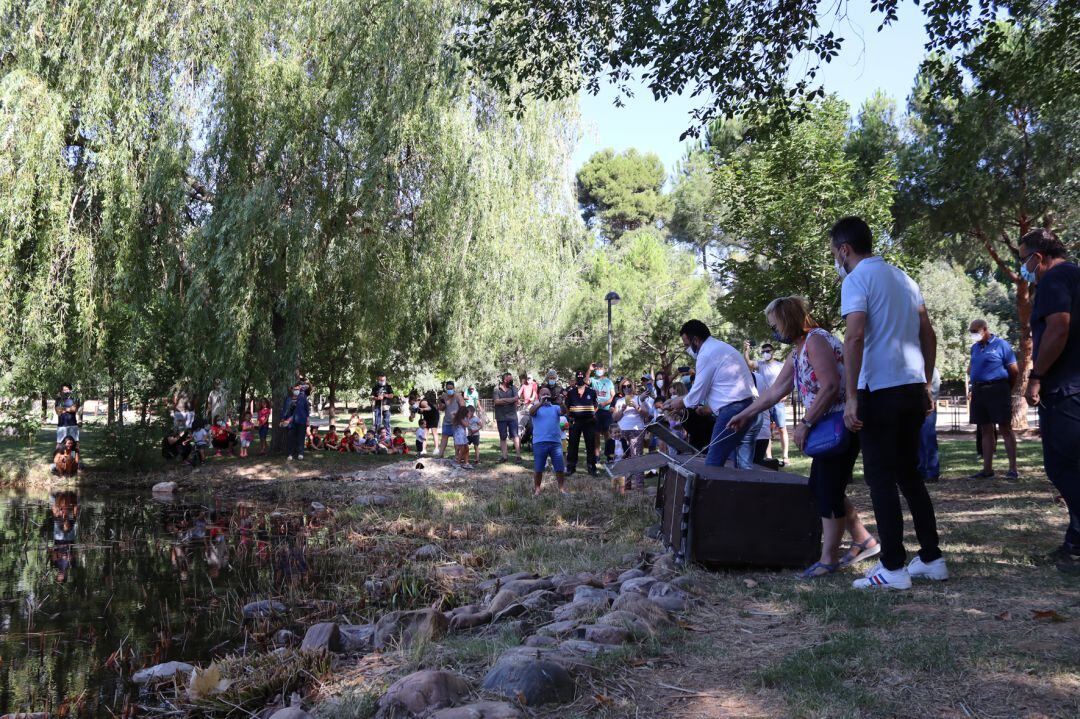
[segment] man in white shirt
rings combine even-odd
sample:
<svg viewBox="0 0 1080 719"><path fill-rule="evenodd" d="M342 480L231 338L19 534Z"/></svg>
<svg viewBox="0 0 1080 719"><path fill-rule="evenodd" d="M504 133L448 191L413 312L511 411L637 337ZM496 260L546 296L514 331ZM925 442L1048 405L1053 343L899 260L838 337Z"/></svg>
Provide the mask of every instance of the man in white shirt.
<svg viewBox="0 0 1080 719"><path fill-rule="evenodd" d="M862 219L849 216L838 221L831 230L831 250L841 281L841 312L846 322L844 356L847 397L844 416L846 426L861 436L865 476L873 504L881 546L880 562L852 585L861 589L909 589L913 576L943 581L949 575L940 551L935 512L924 481L918 470L920 430L931 407L929 382L936 360L936 339L919 287L903 272L872 253L872 231ZM905 496L920 546L918 556L905 567L906 553L903 541L903 518L899 492Z"/></svg>
<svg viewBox="0 0 1080 719"><path fill-rule="evenodd" d="M749 355L750 345L748 341L744 345L744 358L752 371L758 372L761 379L757 388L760 393L765 393L773 385L785 363L775 358L773 345L768 342L761 345L760 352L760 360L752 360ZM772 458L771 443L772 436L770 426L775 426L779 433L782 455L781 467L789 461L789 443L786 425L786 405L782 401L771 407L768 413L768 423L765 428L769 431L769 442L766 447L766 457Z"/></svg>
<svg viewBox="0 0 1080 719"><path fill-rule="evenodd" d="M706 407L716 417L705 465L721 467L739 445L747 431L747 426L735 432L727 429L728 422L751 403L753 382L749 368L740 353L734 347L713 337L705 324L694 318L686 322L679 331L688 355L695 359L696 369L694 383L685 397L673 397L664 404L665 409Z"/></svg>

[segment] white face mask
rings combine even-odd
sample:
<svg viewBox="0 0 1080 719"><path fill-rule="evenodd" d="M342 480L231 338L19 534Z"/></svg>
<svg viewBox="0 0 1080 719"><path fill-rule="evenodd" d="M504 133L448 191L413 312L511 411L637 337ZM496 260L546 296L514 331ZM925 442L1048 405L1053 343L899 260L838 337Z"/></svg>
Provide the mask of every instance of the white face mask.
<svg viewBox="0 0 1080 719"><path fill-rule="evenodd" d="M969 333L970 340L974 343L981 342L983 338L982 333Z"/></svg>
<svg viewBox="0 0 1080 719"><path fill-rule="evenodd" d="M656 382L656 386L661 389L664 387L665 381L662 379L657 379Z"/></svg>
<svg viewBox="0 0 1080 719"><path fill-rule="evenodd" d="M834 259L834 265L837 272L841 280L845 279L848 273L844 266L840 262L839 260Z"/></svg>
<svg viewBox="0 0 1080 719"><path fill-rule="evenodd" d="M691 358L696 360L698 352L691 344L685 347L686 352Z"/></svg>
<svg viewBox="0 0 1080 719"><path fill-rule="evenodd" d="M761 356L762 356L762 359L767 361L772 359L774 353L770 352L763 352Z"/></svg>
<svg viewBox="0 0 1080 719"><path fill-rule="evenodd" d="M604 377L605 371L601 369L597 369L595 373L596 373L597 377L601 378Z"/></svg>

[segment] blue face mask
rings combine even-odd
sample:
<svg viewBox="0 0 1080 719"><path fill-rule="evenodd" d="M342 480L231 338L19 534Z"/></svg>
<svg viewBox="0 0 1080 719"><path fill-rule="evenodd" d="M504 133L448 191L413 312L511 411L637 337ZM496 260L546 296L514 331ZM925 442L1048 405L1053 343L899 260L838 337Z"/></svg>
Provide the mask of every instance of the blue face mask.
<svg viewBox="0 0 1080 719"><path fill-rule="evenodd" d="M1025 281L1031 284L1037 283L1037 276L1035 272L1028 270L1026 261L1020 265L1020 275Z"/></svg>
<svg viewBox="0 0 1080 719"><path fill-rule="evenodd" d="M792 338L781 335L777 329L773 329L772 334L775 340L785 344L792 344Z"/></svg>
<svg viewBox="0 0 1080 719"><path fill-rule="evenodd" d="M446 393L448 396L452 396L455 394L455 390L453 389L448 389L447 388Z"/></svg>

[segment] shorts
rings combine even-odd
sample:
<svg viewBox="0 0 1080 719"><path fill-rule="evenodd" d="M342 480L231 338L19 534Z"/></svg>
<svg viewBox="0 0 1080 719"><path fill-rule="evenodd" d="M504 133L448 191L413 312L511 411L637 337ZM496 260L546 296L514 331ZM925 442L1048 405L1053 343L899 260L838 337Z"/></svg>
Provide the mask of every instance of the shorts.
<svg viewBox="0 0 1080 719"><path fill-rule="evenodd" d="M613 416L611 410L605 409L598 409L595 414L595 433L605 433L609 431L613 422Z"/></svg>
<svg viewBox="0 0 1080 719"><path fill-rule="evenodd" d="M454 424L443 424L441 431L442 436L454 436Z"/></svg>
<svg viewBox="0 0 1080 719"><path fill-rule="evenodd" d="M533 444L534 468L534 472L541 473L544 471L548 458L550 457L555 473L565 473L565 465L563 451L561 443L557 442L537 442Z"/></svg>
<svg viewBox="0 0 1080 719"><path fill-rule="evenodd" d="M251 440L249 439L241 439L240 442L240 447L245 449L249 448L251 444Z"/></svg>
<svg viewBox="0 0 1080 719"><path fill-rule="evenodd" d="M859 435L852 432L847 452L840 455L826 458L813 458L809 475L809 486L815 498L819 514L822 518L840 518L845 516L844 501L847 488L852 479L853 469L860 451Z"/></svg>
<svg viewBox="0 0 1080 719"><path fill-rule="evenodd" d="M769 419L771 423L775 425L779 429L785 429L787 424L786 411L786 405L783 403L778 403L769 409Z"/></svg>
<svg viewBox="0 0 1080 719"><path fill-rule="evenodd" d="M75 442L79 442L79 427L76 425L69 425L65 426L57 426L57 444L61 444L69 435Z"/></svg>
<svg viewBox="0 0 1080 719"><path fill-rule="evenodd" d="M269 425L260 425L258 429L259 439L263 441L267 440L269 429Z"/></svg>
<svg viewBox="0 0 1080 719"><path fill-rule="evenodd" d="M972 384L971 389L972 398L969 413L971 423L977 425L995 424L1002 425L1011 425L1012 417L1012 400L1009 380L1003 379L986 384Z"/></svg>
<svg viewBox="0 0 1080 719"><path fill-rule="evenodd" d="M468 438L468 443L476 447L479 447L480 441L480 434L469 434L467 440Z"/></svg>
<svg viewBox="0 0 1080 719"><path fill-rule="evenodd" d="M519 425L517 419L498 419L496 422L500 440L504 440L516 438L519 434Z"/></svg>

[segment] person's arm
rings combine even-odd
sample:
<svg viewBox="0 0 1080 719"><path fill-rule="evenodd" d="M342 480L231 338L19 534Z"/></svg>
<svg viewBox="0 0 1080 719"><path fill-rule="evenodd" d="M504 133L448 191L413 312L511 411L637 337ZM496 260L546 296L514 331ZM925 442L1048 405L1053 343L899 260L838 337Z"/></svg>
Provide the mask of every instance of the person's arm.
<svg viewBox="0 0 1080 719"><path fill-rule="evenodd" d="M758 363L750 358L750 344L748 341L744 341L743 350L743 356L747 364L753 372L758 370Z"/></svg>
<svg viewBox="0 0 1080 719"><path fill-rule="evenodd" d="M708 392L712 385L718 362L715 357L710 357L708 362L703 364L699 361L697 365L698 372L688 394L682 397L674 396L664 404L666 409L677 409L681 407L691 408L704 403L707 398Z"/></svg>
<svg viewBox="0 0 1080 719"><path fill-rule="evenodd" d="M613 420L617 422L621 420L625 412L629 399L624 398L623 405L616 404L613 405L613 409L612 416Z"/></svg>
<svg viewBox="0 0 1080 719"><path fill-rule="evenodd" d="M794 376L793 353L786 358L783 366L772 385L746 408L730 420L727 426L738 430L753 417L777 404L791 392Z"/></svg>
<svg viewBox="0 0 1080 719"><path fill-rule="evenodd" d="M1041 338L1038 354L1033 365L1033 377L1030 377L1025 397L1030 405L1035 406L1040 402L1041 378L1059 359L1066 346L1071 322L1071 314L1067 312L1056 312L1045 317L1046 325Z"/></svg>
<svg viewBox="0 0 1080 719"><path fill-rule="evenodd" d="M811 425L815 423L823 417L834 403L840 392L840 377L831 346L825 339L818 335L810 335L806 343L808 361L816 376L819 384L819 389L811 405L806 408L803 421Z"/></svg>
<svg viewBox="0 0 1080 719"><path fill-rule="evenodd" d="M1008 374L1008 378L1010 386L1010 389L1015 389L1019 378L1018 364L1014 362L1007 365L1006 368Z"/></svg>
<svg viewBox="0 0 1080 719"><path fill-rule="evenodd" d="M845 425L852 431L859 431L863 424L858 418L857 410L858 394L858 381L863 361L863 354L865 342L866 311L854 311L845 316L846 327L843 352L846 376L845 380L846 400L844 414Z"/></svg>
<svg viewBox="0 0 1080 719"><path fill-rule="evenodd" d="M934 410L932 383L933 372L936 365L937 343L936 335L927 311L925 305L921 305L919 309L919 317L920 323L919 332L920 346L924 361L925 387L928 404L927 415Z"/></svg>

